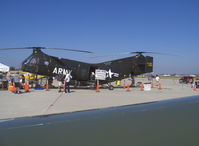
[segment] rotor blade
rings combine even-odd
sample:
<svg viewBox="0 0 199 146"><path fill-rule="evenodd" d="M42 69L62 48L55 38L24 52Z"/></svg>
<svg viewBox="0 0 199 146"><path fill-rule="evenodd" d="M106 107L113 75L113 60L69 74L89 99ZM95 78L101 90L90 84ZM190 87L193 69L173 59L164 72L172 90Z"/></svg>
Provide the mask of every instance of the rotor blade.
<svg viewBox="0 0 199 146"><path fill-rule="evenodd" d="M82 50L69 49L61 48L44 48L47 49L56 50L60 50L71 51L76 52L89 53L93 53L93 52Z"/></svg>
<svg viewBox="0 0 199 146"><path fill-rule="evenodd" d="M132 53L129 52L122 52L124 53L111 54L104 55L98 56L89 57L92 59L97 58L102 58L114 56L121 55L128 55Z"/></svg>
<svg viewBox="0 0 199 146"><path fill-rule="evenodd" d="M47 47L21 47L19 48L0 48L0 50L17 50L30 49L45 49Z"/></svg>
<svg viewBox="0 0 199 146"><path fill-rule="evenodd" d="M154 54L161 55L176 56L181 56L177 54L166 53L154 52L148 52L138 51L136 52L128 52L113 54L109 54L100 56L96 56L90 57L91 59L96 58L98 59L99 58L111 57L112 56L123 55L136 54L136 55L147 54Z"/></svg>
<svg viewBox="0 0 199 146"><path fill-rule="evenodd" d="M131 54L153 54L162 55L175 56L179 56L181 55L168 53L154 52L128 52Z"/></svg>
<svg viewBox="0 0 199 146"><path fill-rule="evenodd" d="M76 52L89 53L93 53L93 52L81 50L70 49L60 48L54 48L40 47L24 47L20 48L0 48L0 50L16 50L29 49L47 49L56 50L60 50L71 51Z"/></svg>
<svg viewBox="0 0 199 146"><path fill-rule="evenodd" d="M33 49L30 47L23 47L21 48L0 48L0 50L18 50L29 49Z"/></svg>

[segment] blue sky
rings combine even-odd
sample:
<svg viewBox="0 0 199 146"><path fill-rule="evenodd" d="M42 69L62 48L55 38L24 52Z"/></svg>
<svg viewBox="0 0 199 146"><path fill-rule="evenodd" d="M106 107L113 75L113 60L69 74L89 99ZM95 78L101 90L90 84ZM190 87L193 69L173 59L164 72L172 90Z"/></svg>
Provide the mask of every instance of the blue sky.
<svg viewBox="0 0 199 146"><path fill-rule="evenodd" d="M64 48L88 50L94 52L93 56L134 51L144 51L168 53L182 55L176 56L152 55L154 58L154 73L199 73L199 67L198 63L199 53L199 0L0 0L0 48L22 47L33 46L43 46L51 48ZM100 59L89 59L92 55L70 52L45 50L46 54L93 63L97 62L126 57L128 57L124 55ZM9 65L19 67L24 58L31 54L31 50L22 50L18 51L0 51L0 62Z"/></svg>

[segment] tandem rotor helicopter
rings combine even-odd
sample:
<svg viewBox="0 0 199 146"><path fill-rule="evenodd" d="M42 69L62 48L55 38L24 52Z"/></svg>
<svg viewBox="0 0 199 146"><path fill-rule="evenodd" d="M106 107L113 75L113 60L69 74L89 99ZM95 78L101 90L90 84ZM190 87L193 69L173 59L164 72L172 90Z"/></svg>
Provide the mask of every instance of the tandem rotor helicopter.
<svg viewBox="0 0 199 146"><path fill-rule="evenodd" d="M49 49L62 50L79 52L86 53L93 53L88 51L78 50L59 48L34 47L25 47L23 48L4 48L0 49L1 50L8 50L27 49L31 49L33 50L32 54L23 61L21 66L21 70L23 71L32 73L38 75L43 75L47 76L54 77L61 74L65 76L66 72L71 72L72 77L73 75L73 80L77 81L81 83L92 82L93 80L92 75L98 70L102 71L106 73L106 75L103 81L101 82L106 83L110 83L110 82L123 79L129 76L129 75L133 76L145 73L148 73L153 72L153 57L149 56L145 56L142 54L149 53L154 53L152 52L128 52L128 54L136 54L133 56L115 60L108 61L100 63L94 63L96 64L82 62L74 60L66 59L61 58L52 56L46 54L41 50L45 49Z"/></svg>

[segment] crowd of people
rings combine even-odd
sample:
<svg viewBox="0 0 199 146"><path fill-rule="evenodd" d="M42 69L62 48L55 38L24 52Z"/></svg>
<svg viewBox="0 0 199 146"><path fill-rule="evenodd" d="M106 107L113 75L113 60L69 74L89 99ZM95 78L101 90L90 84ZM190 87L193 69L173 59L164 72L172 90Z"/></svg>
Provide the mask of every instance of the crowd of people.
<svg viewBox="0 0 199 146"><path fill-rule="evenodd" d="M15 89L15 93L19 94L18 93L21 91L19 90L24 88L25 80L26 80L24 75L19 73L19 72L14 73L16 74L11 74L8 72L6 73L1 73L0 76L0 88L3 89L7 90L9 86L14 86L16 90Z"/></svg>
<svg viewBox="0 0 199 146"><path fill-rule="evenodd" d="M71 93L70 88L70 82L72 78L71 72L67 72L66 75L64 75L60 74L56 76L56 78L58 82L58 92L61 92L62 91L62 87L65 93Z"/></svg>
<svg viewBox="0 0 199 146"><path fill-rule="evenodd" d="M33 80L30 80L30 78L24 76L22 73L18 72L12 73L12 74L8 72L9 73L0 73L0 89L5 89L6 91L9 87L10 86L14 86L15 90L15 93L19 94L21 89L25 89L25 83L28 83L28 85L33 86ZM66 72L66 74L60 74L55 77L55 78L58 82L58 92L72 93L71 92L70 88L70 84L72 77L70 70L69 72ZM158 86L160 82L160 78L157 74L156 76L154 76L147 79L150 80L150 81L154 79L155 81L155 85L157 85ZM53 79L51 78L46 78L46 85L48 82L49 86L53 81ZM131 80L132 82L131 86L134 87L135 85L135 81L134 76L131 76ZM119 83L121 84L121 82L120 82L117 81L116 84L119 85Z"/></svg>
<svg viewBox="0 0 199 146"><path fill-rule="evenodd" d="M10 74L9 72L5 73L0 73L0 89L4 90L8 90L9 86L14 86L15 90L14 93L18 94L20 93L20 89L24 89L25 83L28 82L28 85L32 84L32 81L24 76L24 75L19 72L15 72L14 74ZM70 82L72 78L71 73L72 72L68 72L64 75L59 74L61 75L56 76L56 78L58 82L58 91L61 92L62 90L62 88L65 93L71 93L70 86ZM47 83L51 83L50 81Z"/></svg>

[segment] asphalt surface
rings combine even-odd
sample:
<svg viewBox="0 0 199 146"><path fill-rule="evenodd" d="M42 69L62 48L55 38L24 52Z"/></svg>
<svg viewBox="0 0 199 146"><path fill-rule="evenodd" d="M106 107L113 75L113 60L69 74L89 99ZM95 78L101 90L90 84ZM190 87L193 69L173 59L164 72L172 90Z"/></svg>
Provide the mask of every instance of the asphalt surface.
<svg viewBox="0 0 199 146"><path fill-rule="evenodd" d="M140 91L140 88L130 88L130 92L123 88L116 88L113 90L104 89L100 89L100 92L96 92L95 90L81 89L72 89L70 93L65 93L63 92L59 93L57 89L49 89L49 91L41 90L30 89L30 93L26 93L22 90L22 94L15 94L9 91L4 91L0 90L0 120L14 119L17 118L38 116L42 116L54 114L66 113L82 111L97 109L114 107L130 105L147 103L178 98L180 98L192 96L199 95L199 91L194 91L191 85L181 84L178 83L178 80L170 79L161 79L162 90L158 89L157 85L149 91ZM139 78L135 80L137 82L141 81L145 83L148 82L147 79L139 79ZM130 83L130 81L126 79L126 83ZM125 83L122 81L122 85Z"/></svg>

